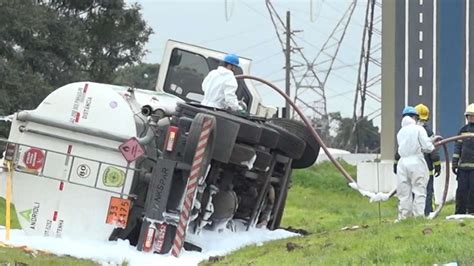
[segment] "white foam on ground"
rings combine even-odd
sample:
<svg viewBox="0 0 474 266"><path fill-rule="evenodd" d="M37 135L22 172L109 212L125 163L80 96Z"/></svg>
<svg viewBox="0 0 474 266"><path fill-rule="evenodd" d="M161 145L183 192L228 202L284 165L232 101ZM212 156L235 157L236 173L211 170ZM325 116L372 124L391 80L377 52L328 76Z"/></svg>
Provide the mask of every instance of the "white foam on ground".
<svg viewBox="0 0 474 266"><path fill-rule="evenodd" d="M360 188L357 183L352 182L348 184L348 185L355 190L356 190L362 195L366 197L368 197L370 202L376 202L387 201L390 197L391 193L389 193L377 192L377 193L365 190Z"/></svg>
<svg viewBox="0 0 474 266"><path fill-rule="evenodd" d="M468 214L457 214L455 215L451 215L446 217L447 220L452 220L469 219L474 219L474 215Z"/></svg>
<svg viewBox="0 0 474 266"><path fill-rule="evenodd" d="M222 256L245 246L254 244L259 245L267 241L297 236L297 234L279 229L274 231L270 231L265 229L252 229L242 232L234 232L226 231L222 233L203 231L199 241L202 248L202 252L183 251L178 259L169 255L147 254L138 251L126 241L120 240L115 242L101 241L79 241L74 239L32 236L26 236L22 230L11 230L11 237L9 242L5 242L5 232L4 228L0 228L0 240L14 246L26 246L32 249L36 249L50 252L57 255L69 255L74 257L88 259L107 265L112 265L121 264L126 261L131 265L196 265L201 261L205 260L212 256Z"/></svg>

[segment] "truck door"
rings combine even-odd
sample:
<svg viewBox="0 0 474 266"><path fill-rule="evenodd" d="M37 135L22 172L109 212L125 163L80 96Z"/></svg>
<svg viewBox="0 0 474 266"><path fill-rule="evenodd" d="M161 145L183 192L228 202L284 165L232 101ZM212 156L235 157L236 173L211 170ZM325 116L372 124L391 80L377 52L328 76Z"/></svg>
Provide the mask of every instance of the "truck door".
<svg viewBox="0 0 474 266"><path fill-rule="evenodd" d="M156 91L163 91L175 95L188 102L200 102L203 98L203 93L201 85L203 80L211 70L215 69L221 64L226 53L175 41L169 40L166 45L158 77ZM249 108L250 113L255 112L257 106L253 111L252 104L258 95L252 85L249 81L239 80L238 82L239 86L236 93L239 100L243 100ZM239 74L249 74L250 62L252 60L240 57L240 61L241 69ZM256 103L260 102L259 98Z"/></svg>

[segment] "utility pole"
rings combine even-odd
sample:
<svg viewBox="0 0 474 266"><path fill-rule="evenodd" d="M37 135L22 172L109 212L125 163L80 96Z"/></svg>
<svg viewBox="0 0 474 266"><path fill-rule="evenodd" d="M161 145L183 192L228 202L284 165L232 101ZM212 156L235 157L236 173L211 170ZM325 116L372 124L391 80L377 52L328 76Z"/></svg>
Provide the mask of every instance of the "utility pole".
<svg viewBox="0 0 474 266"><path fill-rule="evenodd" d="M290 86L291 60L290 62L291 52L291 38L290 17L290 11L286 11L286 38L285 59L285 90L286 94L290 97ZM286 100L285 104L285 108L284 117L286 118L290 118L290 106L288 102Z"/></svg>

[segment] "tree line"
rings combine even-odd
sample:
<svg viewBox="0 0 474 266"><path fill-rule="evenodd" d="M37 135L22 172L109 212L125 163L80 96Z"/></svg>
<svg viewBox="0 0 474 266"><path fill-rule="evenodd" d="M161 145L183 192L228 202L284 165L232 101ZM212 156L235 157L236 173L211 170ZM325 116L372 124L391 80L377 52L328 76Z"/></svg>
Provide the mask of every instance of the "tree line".
<svg viewBox="0 0 474 266"><path fill-rule="evenodd" d="M138 4L128 5L122 0L0 0L0 115L8 115L23 109L33 109L54 89L72 82L88 80L105 83L129 83L124 75L131 66L135 72L144 72L157 71L140 81L141 85L149 86L156 78L158 65L146 64L136 67L146 52L144 46L153 32L143 19L140 12L141 8ZM1 125L0 134L7 138L9 125Z"/></svg>

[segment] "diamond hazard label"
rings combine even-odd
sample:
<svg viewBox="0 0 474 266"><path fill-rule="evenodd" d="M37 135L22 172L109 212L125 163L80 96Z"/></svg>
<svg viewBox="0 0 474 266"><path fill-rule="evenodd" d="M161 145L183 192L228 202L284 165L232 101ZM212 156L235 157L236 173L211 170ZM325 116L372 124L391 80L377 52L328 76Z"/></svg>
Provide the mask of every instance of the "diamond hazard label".
<svg viewBox="0 0 474 266"><path fill-rule="evenodd" d="M42 150L35 148L30 148L24 153L23 158L24 165L29 169L37 170L43 167L44 161L45 156Z"/></svg>
<svg viewBox="0 0 474 266"><path fill-rule="evenodd" d="M136 160L139 157L144 154L144 149L135 137L132 137L132 138L128 140L119 146L119 149L124 157L128 162L132 162Z"/></svg>

